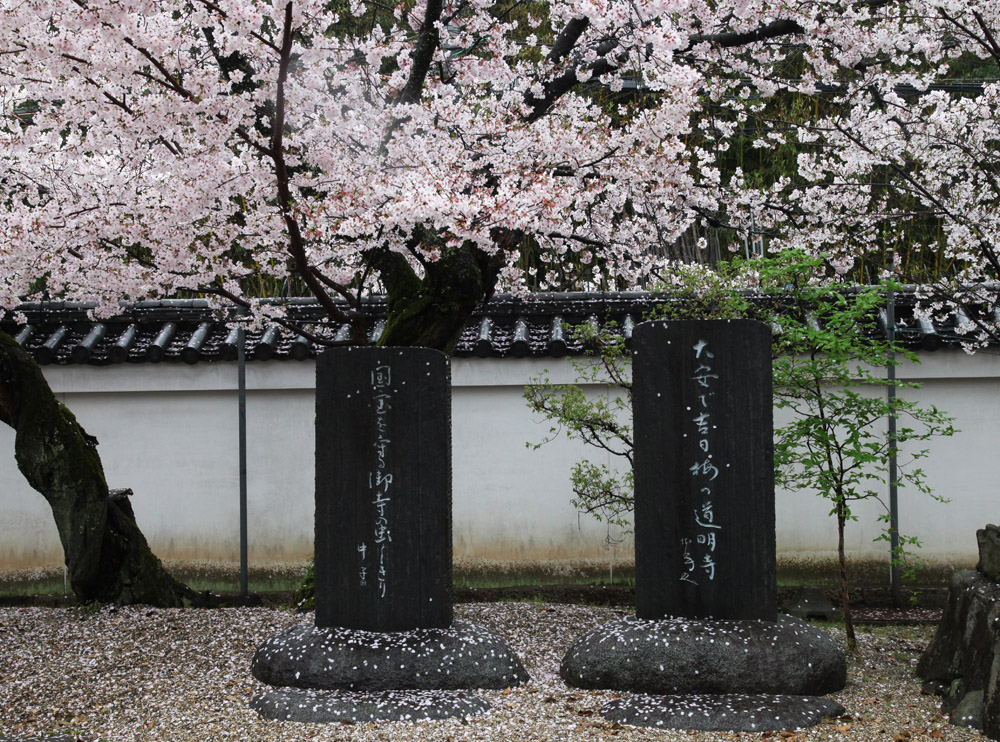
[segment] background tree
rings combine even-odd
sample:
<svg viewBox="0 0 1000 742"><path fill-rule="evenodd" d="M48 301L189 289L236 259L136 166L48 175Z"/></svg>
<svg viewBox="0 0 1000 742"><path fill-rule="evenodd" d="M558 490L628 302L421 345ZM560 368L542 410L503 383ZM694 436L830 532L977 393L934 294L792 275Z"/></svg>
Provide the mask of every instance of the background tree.
<svg viewBox="0 0 1000 742"><path fill-rule="evenodd" d="M951 419L932 405L924 408L913 401L885 394L890 386L897 390L920 387L882 376L885 365L917 360L914 353L864 332L886 299L881 287L861 287L850 293L806 285L793 289L791 311L780 316L773 370L776 408L793 412L791 421L775 430L776 482L784 486L814 492L831 501L831 513L836 519L841 601L849 647L857 648L852 618L844 535L847 522L858 519L851 508L857 501L872 500L882 504L883 540L891 541L890 509L885 500L888 485L905 486L944 502L929 487L917 462L928 454L926 449L916 450L911 446L939 435L951 436L955 431ZM906 564L906 546L920 546L917 536L898 534L900 547L891 559L898 564ZM884 425L890 415L908 421L890 434ZM889 461L892 456L900 461L894 483L889 480Z"/></svg>
<svg viewBox="0 0 1000 742"><path fill-rule="evenodd" d="M865 54L848 74L840 73L825 80L814 105L771 107L761 114L771 124L760 128L753 140L765 157L777 150L790 159L780 171L762 179L752 170L736 173L744 194L741 204L755 212L757 229L766 235L772 251L796 247L827 258L857 282L876 283L886 274L919 285L927 301L921 311L949 324L956 309L964 312L954 326L973 345L1000 338L995 314L1000 263L1000 44L1000 12L996 3L927 3L893 4L901 46L896 53ZM875 23L873 33L887 33Z"/></svg>
<svg viewBox="0 0 1000 742"><path fill-rule="evenodd" d="M822 122L806 127L769 117L768 101L786 95L822 94L825 108L860 116L879 103L870 91L940 77L943 64L962 54L991 54L992 3L971 2L950 17L934 0L814 0L792 6L780 0L755 0L738 13L701 2L487 2L432 0L389 8L366 2L245 3L234 0L30 0L5 7L0 18L5 214L0 305L12 307L24 296L97 299L103 303L192 293L247 306L254 318L287 322L278 308L264 307L243 289L250 276L291 277L337 320L353 324L358 342L367 337L363 297L375 289L389 292L391 308L383 342L449 348L473 307L499 288L628 287L657 270L649 246L670 244L697 218L747 231L777 229L778 217L800 227L828 212L812 203L803 184L817 170L799 162L795 179L746 181L747 171L728 160L731 140L748 137L745 122L755 121L754 143L765 150L790 141L801 150L828 130ZM876 115L865 142L880 146Z"/></svg>

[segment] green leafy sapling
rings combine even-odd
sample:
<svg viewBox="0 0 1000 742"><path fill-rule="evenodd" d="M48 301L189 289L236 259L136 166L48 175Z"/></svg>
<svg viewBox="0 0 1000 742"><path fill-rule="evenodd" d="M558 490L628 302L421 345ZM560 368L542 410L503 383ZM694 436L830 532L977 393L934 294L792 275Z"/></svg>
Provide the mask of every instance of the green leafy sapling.
<svg viewBox="0 0 1000 742"><path fill-rule="evenodd" d="M578 382L571 384L553 384L546 375L531 379L525 389L524 396L530 408L556 423L540 443L527 445L536 450L565 431L567 435L623 460L623 468L618 468L585 460L576 463L570 472L574 496L571 502L579 511L594 516L597 520L626 529L630 526L630 514L633 509L632 438L631 418L632 396L630 357L623 337L611 326L599 329L585 323L574 330L575 337L591 350L586 356L570 359ZM598 385L613 390L610 394L587 395L585 386Z"/></svg>
<svg viewBox="0 0 1000 742"><path fill-rule="evenodd" d="M858 520L851 505L865 499L879 502L885 511L879 518L887 526L879 538L889 540L889 510L885 502L890 456L898 456L897 484L944 501L929 488L923 470L913 464L927 455L927 449L913 450L912 444L955 433L952 419L932 405L924 408L915 402L885 394L891 385L898 391L919 385L884 378L885 365L918 360L913 352L866 331L884 300L884 287L860 287L849 293L809 284L797 284L788 294L793 299L775 337L774 380L775 408L793 412L791 421L775 430L776 482L788 489L810 490L829 500L837 523L840 587L847 639L852 649L856 644L850 604L844 534L847 521ZM920 546L915 536L900 536L900 548L892 557L900 564L910 563L905 546ZM884 422L892 415L906 422L891 437Z"/></svg>
<svg viewBox="0 0 1000 742"><path fill-rule="evenodd" d="M530 409L554 423L541 442L526 444L536 450L563 433L609 454L622 462L618 467L586 460L575 463L570 475L574 496L570 503L579 511L626 530L631 530L631 513L634 507L632 457L632 395L630 354L617 323L610 322L599 328L586 322L570 330L587 352L582 356L570 359L577 382L570 384L554 384L546 372L529 380L523 395ZM647 319L740 318L752 311L751 302L746 295L734 289L743 277L742 269L727 265L714 269L699 265L677 265L661 287L667 299L652 310ZM608 391L601 394L586 394L585 387L599 387Z"/></svg>

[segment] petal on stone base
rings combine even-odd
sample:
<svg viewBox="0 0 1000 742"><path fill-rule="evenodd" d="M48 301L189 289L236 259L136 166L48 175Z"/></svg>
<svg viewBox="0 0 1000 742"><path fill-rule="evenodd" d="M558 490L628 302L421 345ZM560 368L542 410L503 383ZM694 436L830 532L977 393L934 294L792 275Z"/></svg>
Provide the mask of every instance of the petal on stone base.
<svg viewBox="0 0 1000 742"><path fill-rule="evenodd" d="M264 718L276 720L318 723L386 721L417 721L467 717L485 712L492 707L488 701L469 691L440 691L424 690L365 692L292 688L272 688L255 697L250 704Z"/></svg>
<svg viewBox="0 0 1000 742"><path fill-rule="evenodd" d="M405 690L496 689L519 686L529 679L520 661L500 636L480 625L462 621L456 621L447 629L415 629L410 631L386 633L304 624L293 627L267 639L256 652L252 664L252 674L259 680L272 686L319 689L339 689L361 691Z"/></svg>
<svg viewBox="0 0 1000 742"><path fill-rule="evenodd" d="M631 616L613 621L587 633L572 646L562 661L559 674L570 685L582 688L619 690L653 694L730 693L819 696L842 689L846 683L846 662L842 652L827 633L797 618L782 615L776 622L759 620L723 620L672 618L660 620L644 620Z"/></svg>
<svg viewBox="0 0 1000 742"><path fill-rule="evenodd" d="M823 717L841 716L845 710L840 704L828 699L807 696L752 694L691 694L658 696L642 695L613 700L601 708L600 714L609 721L640 727L729 732L758 732L808 728L818 724Z"/></svg>

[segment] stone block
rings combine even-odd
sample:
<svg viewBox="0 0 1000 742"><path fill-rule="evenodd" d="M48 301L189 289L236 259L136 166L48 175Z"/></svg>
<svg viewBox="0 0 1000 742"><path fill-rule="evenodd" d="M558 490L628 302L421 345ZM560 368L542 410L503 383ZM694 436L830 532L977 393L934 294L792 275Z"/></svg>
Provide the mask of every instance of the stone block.
<svg viewBox="0 0 1000 742"><path fill-rule="evenodd" d="M262 717L275 720L314 723L346 722L353 723L403 721L407 722L469 717L490 710L491 704L480 696L468 691L390 691L363 693L345 691L290 688L276 688L268 690L252 699L251 705Z"/></svg>
<svg viewBox="0 0 1000 742"><path fill-rule="evenodd" d="M918 662L917 673L928 689L938 692L943 696L941 712L950 714L952 723L982 729L990 739L1000 739L1000 585L978 571L966 570L954 573L950 581L948 603L934 637Z"/></svg>
<svg viewBox="0 0 1000 742"><path fill-rule="evenodd" d="M638 617L651 620L669 617L776 620L776 598L770 329L763 323L745 320L642 322L633 333L633 404L634 426L636 607Z"/></svg>
<svg viewBox="0 0 1000 742"><path fill-rule="evenodd" d="M822 695L842 689L846 682L846 661L838 646L827 633L797 618L782 616L775 622L752 620L733 621L680 618L650 621L630 616L615 620L585 634L566 652L559 673L567 684L580 688L619 690L662 695L693 694L749 694Z"/></svg>
<svg viewBox="0 0 1000 742"><path fill-rule="evenodd" d="M600 709L600 714L609 721L647 728L729 732L764 732L806 728L816 725L825 717L836 717L845 714L843 706L829 699L805 696L750 694L724 694L694 695L635 696L613 700Z"/></svg>
<svg viewBox="0 0 1000 742"><path fill-rule="evenodd" d="M1000 528L992 524L987 524L984 529L977 530L977 536L979 556L979 561L977 567L978 571L993 582L1000 583Z"/></svg>
<svg viewBox="0 0 1000 742"><path fill-rule="evenodd" d="M410 631L387 633L303 624L292 627L267 639L255 653L251 668L254 677L268 685L313 689L362 691L417 690L448 690L478 688L501 689L526 683L529 678L520 661L499 636L482 626L456 620L449 628L415 629Z"/></svg>
<svg viewBox="0 0 1000 742"><path fill-rule="evenodd" d="M324 350L317 362L315 561L316 625L377 631L401 631L417 628L448 627L452 617L451 586L452 552L451 515L451 408L449 359L443 353L423 348L348 347Z"/></svg>

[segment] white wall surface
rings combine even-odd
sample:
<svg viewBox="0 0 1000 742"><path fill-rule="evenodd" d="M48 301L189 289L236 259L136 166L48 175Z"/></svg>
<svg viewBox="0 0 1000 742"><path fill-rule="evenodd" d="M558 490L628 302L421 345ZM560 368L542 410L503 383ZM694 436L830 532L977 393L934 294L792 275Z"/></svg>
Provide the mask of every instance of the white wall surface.
<svg viewBox="0 0 1000 742"><path fill-rule="evenodd" d="M97 437L110 487L132 487L134 512L155 551L163 558L235 561L238 556L238 489L236 363L146 364L101 367L45 367L46 378L88 431ZM555 382L570 382L574 376L568 362L551 359L458 359L453 361L453 445L455 553L457 557L514 560L526 559L606 558L605 527L571 508L570 468L575 461L596 452L562 438L534 452L524 444L541 440L551 425L530 413L521 396L524 383L548 367ZM1000 459L1000 356L945 350L923 355L923 365L901 368L899 376L924 382L924 389L903 393L955 415L960 434L931 442L932 454L922 463L935 490L953 501L944 505L918 493L900 492L901 528L922 538L925 560L964 565L975 560L975 529L1000 519L994 474ZM299 560L311 553L313 506L313 361L248 363L248 413L250 559L260 563ZM62 563L61 551L47 503L24 482L13 460L13 431L0 427L0 570ZM828 502L808 493L777 493L777 537L779 556L805 560L828 557L837 545ZM885 555L871 507L860 507L860 521L848 526L848 546L855 555Z"/></svg>

